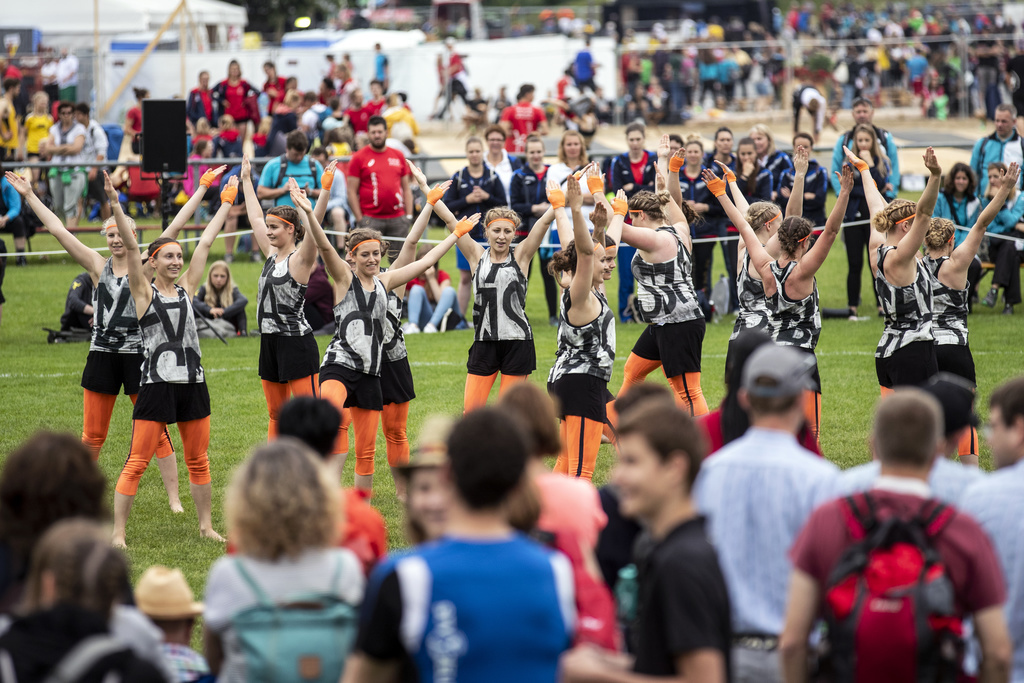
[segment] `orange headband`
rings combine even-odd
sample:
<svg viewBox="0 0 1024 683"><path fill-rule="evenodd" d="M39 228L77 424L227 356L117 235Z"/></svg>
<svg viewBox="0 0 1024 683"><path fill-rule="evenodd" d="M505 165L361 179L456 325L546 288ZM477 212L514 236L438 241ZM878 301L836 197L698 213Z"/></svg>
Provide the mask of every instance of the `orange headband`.
<svg viewBox="0 0 1024 683"><path fill-rule="evenodd" d="M813 233L808 233L805 237L797 240L797 243L801 243L807 240L809 236Z"/></svg>
<svg viewBox="0 0 1024 683"><path fill-rule="evenodd" d="M381 241L372 237L371 239L367 239L359 242L350 249L353 253L363 244L369 242L377 242L380 247Z"/></svg>
<svg viewBox="0 0 1024 683"><path fill-rule="evenodd" d="M170 244L174 244L180 246L180 244L176 241L171 241L163 244L158 247L149 254L149 258L154 258L159 251L166 246Z"/></svg>
<svg viewBox="0 0 1024 683"><path fill-rule="evenodd" d="M273 214L269 214L268 217L272 217L277 219L281 221L294 228L294 224L287 220L277 215Z"/></svg>
<svg viewBox="0 0 1024 683"><path fill-rule="evenodd" d="M782 213L780 211L780 213L767 220L764 225L766 226L770 224L773 221L777 219L782 217Z"/></svg>
<svg viewBox="0 0 1024 683"><path fill-rule="evenodd" d="M512 219L503 217L493 219L487 223L485 227L489 227L493 224L500 221L506 221L510 223L515 228L515 224Z"/></svg>
<svg viewBox="0 0 1024 683"><path fill-rule="evenodd" d="M896 221L894 225L898 225L904 222L906 222L916 217L916 213L912 214L906 218Z"/></svg>

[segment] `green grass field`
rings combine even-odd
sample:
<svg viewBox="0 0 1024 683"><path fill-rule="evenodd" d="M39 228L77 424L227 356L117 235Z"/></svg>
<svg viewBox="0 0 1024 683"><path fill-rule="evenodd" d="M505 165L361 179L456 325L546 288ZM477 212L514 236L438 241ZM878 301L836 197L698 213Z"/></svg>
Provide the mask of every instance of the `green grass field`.
<svg viewBox="0 0 1024 683"><path fill-rule="evenodd" d="M48 429L80 434L82 417L80 377L88 349L88 344L47 345L42 326L57 328L69 283L82 269L67 256L18 268L10 258L3 290L7 298L0 334L0 457L4 457L37 429ZM873 407L878 397L873 354L883 324L870 306L861 307L868 321L825 320L817 352L823 386L822 448L829 458L844 468L868 460L867 439ZM239 337L225 345L216 340L203 340L202 347L213 409L209 452L214 485L214 528L224 533L223 494L233 468L266 437L267 415L257 371L259 340ZM225 551L222 545L199 539L195 512L188 495L187 472L178 458L184 514L171 514L155 465L144 476L128 527L128 544L134 578L154 563L182 567L197 594L201 595L209 565ZM473 338L471 330L444 334L411 336L407 341L418 397L410 406L409 431L412 443L425 417L431 414L457 415L461 412L467 351ZM1024 370L1021 315L1010 317L979 307L970 319L971 341L978 370L980 411L984 419L986 399L994 387ZM723 394L723 366L732 318L708 326L704 345L703 388L709 404L717 405ZM100 463L110 482L109 496L129 448L131 410L127 397L118 401ZM548 325L541 282L533 280L527 310L534 323L539 367L531 380L544 384L555 353L555 333ZM403 545L402 519L387 466L383 436L379 434L374 503L386 518L392 546ZM843 245L837 244L818 277L822 307L844 307L846 266ZM233 279L250 301L250 328L255 324L254 308L259 263L235 263ZM611 390L616 392L621 382L623 364L642 326L620 325L617 332L618 354ZM615 454L607 445L601 451L594 481L600 486L608 479ZM55 239L43 234L32 239L33 250L58 249ZM442 268L455 275L454 253L444 258ZM863 298L871 300L871 285L865 271ZM715 276L724 271L720 251L716 253ZM348 460L344 482L351 485L353 461ZM100 246L103 238L93 234L84 238L91 245ZM210 260L222 257L219 240ZM609 287L614 308L617 280ZM171 429L176 448L181 448L178 433ZM990 457L985 453L981 464L990 467ZM330 340L318 338L322 351Z"/></svg>

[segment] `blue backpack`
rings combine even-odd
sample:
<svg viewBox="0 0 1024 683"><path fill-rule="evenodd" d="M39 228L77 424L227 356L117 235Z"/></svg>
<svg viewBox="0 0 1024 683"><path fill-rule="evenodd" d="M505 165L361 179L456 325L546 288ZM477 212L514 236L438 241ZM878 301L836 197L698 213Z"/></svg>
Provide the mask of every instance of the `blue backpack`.
<svg viewBox="0 0 1024 683"><path fill-rule="evenodd" d="M331 592L296 594L284 602L275 604L250 576L239 559L235 558L234 563L240 575L257 597L259 604L236 612L231 621L244 656L247 681L255 683L337 683L343 674L345 662L354 645L358 627L358 610L336 596L342 567L339 560L331 582Z"/></svg>

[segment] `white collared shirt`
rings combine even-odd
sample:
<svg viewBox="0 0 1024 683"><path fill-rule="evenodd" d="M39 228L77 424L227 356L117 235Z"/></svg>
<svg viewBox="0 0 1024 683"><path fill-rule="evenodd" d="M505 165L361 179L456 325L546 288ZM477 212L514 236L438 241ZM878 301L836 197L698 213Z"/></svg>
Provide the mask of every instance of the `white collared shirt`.
<svg viewBox="0 0 1024 683"><path fill-rule="evenodd" d="M927 482L917 478L888 475L879 475L871 489L876 490L887 491L893 493L911 495L923 498L931 498L931 489Z"/></svg>

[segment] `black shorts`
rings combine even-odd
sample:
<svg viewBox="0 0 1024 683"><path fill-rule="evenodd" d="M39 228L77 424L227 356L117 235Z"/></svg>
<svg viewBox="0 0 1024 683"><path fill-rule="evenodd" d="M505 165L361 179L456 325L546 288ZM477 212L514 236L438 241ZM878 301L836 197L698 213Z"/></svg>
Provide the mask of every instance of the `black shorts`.
<svg viewBox="0 0 1024 683"><path fill-rule="evenodd" d="M935 345L935 351L938 371L948 372L967 380L976 386L976 374L974 361L969 345L942 344L944 345Z"/></svg>
<svg viewBox="0 0 1024 683"><path fill-rule="evenodd" d="M28 226L23 217L19 215L7 222L3 228L3 231L10 233L16 238L26 238L30 236Z"/></svg>
<svg viewBox="0 0 1024 683"><path fill-rule="evenodd" d="M335 364L329 364L320 369L319 379L321 386L328 380L334 380L342 382L346 388L347 393L343 408L355 407L370 410L381 411L383 407L383 400L381 378Z"/></svg>
<svg viewBox="0 0 1024 683"><path fill-rule="evenodd" d="M638 338L632 350L640 358L661 362L665 376L670 378L701 371L702 344L705 334L706 324L703 318L690 321L660 325L648 325Z"/></svg>
<svg viewBox="0 0 1024 683"><path fill-rule="evenodd" d="M822 393L822 388L818 364L814 351L813 351L799 347L794 346L790 347L799 351L810 355L815 359L815 363L813 371L811 375L812 390L818 393Z"/></svg>
<svg viewBox="0 0 1024 683"><path fill-rule="evenodd" d="M474 341L468 352L467 370L469 374L481 376L490 376L499 372L509 376L527 376L536 369L536 353L533 339L529 340L516 340Z"/></svg>
<svg viewBox="0 0 1024 683"><path fill-rule="evenodd" d="M382 363L380 380L383 405L406 403L415 398L414 383L410 365L407 357L394 361L386 361Z"/></svg>
<svg viewBox="0 0 1024 683"><path fill-rule="evenodd" d="M895 351L887 358L875 358L877 379L880 386L891 389L900 386L921 386L930 378L938 372L935 348L933 341L919 341L907 345Z"/></svg>
<svg viewBox="0 0 1024 683"><path fill-rule="evenodd" d="M283 383L317 374L319 366L319 349L313 335L291 336L272 334L262 334L260 344L259 375L262 380Z"/></svg>
<svg viewBox="0 0 1024 683"><path fill-rule="evenodd" d="M607 420L606 406L610 395L607 388L607 382L601 378L584 374L566 374L554 382L548 383L548 393L557 399L560 419L569 416L577 416L603 423Z"/></svg>
<svg viewBox="0 0 1024 683"><path fill-rule="evenodd" d="M140 393L141 369L144 358L142 353L123 354L91 350L88 355L81 382L83 388L100 394L119 395L123 386L124 394L129 395Z"/></svg>
<svg viewBox="0 0 1024 683"><path fill-rule="evenodd" d="M181 384L161 382L141 385L133 413L133 419L162 422L169 424L201 419L211 415L209 391L205 382Z"/></svg>

